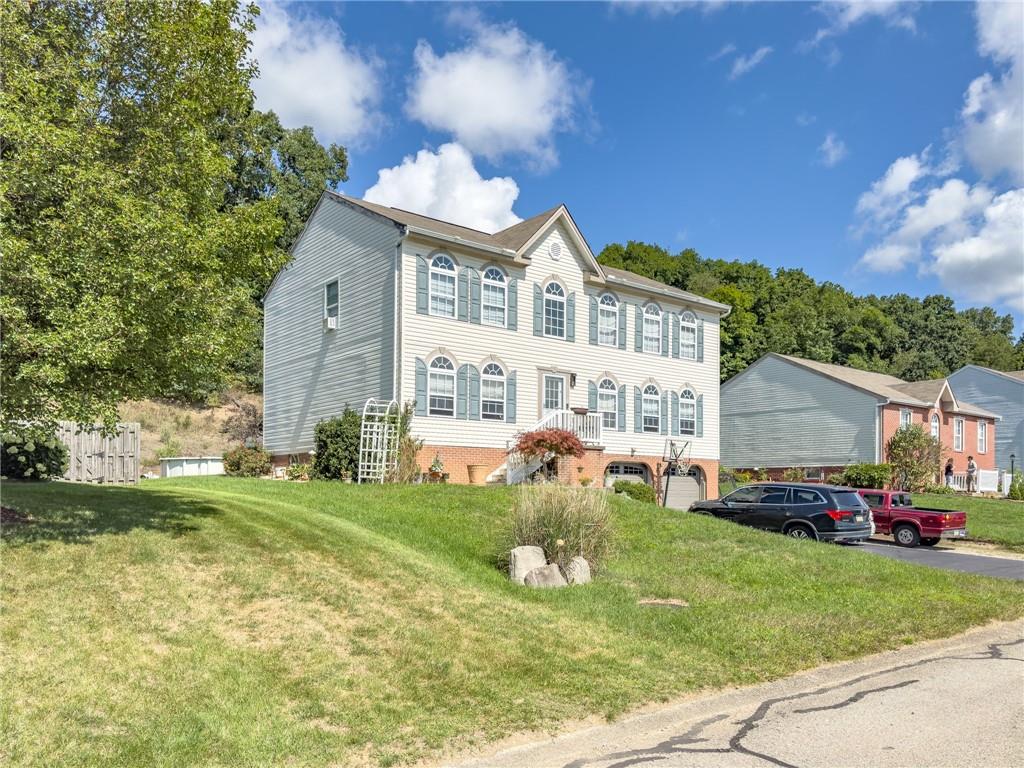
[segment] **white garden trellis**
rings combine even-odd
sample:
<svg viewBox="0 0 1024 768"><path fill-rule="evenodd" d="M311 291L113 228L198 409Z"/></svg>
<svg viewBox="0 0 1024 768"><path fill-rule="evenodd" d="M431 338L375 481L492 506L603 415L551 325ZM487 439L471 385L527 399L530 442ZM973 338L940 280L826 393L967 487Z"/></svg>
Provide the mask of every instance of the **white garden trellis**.
<svg viewBox="0 0 1024 768"><path fill-rule="evenodd" d="M396 466L401 413L398 403L393 399L387 402L369 398L364 405L361 426L358 477L358 483L383 483Z"/></svg>

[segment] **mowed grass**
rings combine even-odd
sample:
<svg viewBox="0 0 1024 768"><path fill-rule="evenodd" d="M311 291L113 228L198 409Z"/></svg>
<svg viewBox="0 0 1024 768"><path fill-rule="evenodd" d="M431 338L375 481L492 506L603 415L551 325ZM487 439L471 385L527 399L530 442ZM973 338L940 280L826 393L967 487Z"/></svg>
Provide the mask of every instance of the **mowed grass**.
<svg viewBox="0 0 1024 768"><path fill-rule="evenodd" d="M913 494L914 503L921 506L942 509L963 511L967 513L968 538L998 544L1015 551L1024 552L1024 502L1010 500L935 494Z"/></svg>
<svg viewBox="0 0 1024 768"><path fill-rule="evenodd" d="M638 704L669 699L688 691L767 680L812 666L955 633L979 623L1024 615L1024 585L915 567L848 548L796 541L715 520L615 498L618 553L592 586L538 592L511 585L493 564L512 496L507 489L442 486L382 487L199 478L119 488L4 483L4 502L32 518L4 529L0 565L3 580L2 763L23 766L325 766L392 765L430 759L507 735L590 715L615 716ZM639 607L638 598L685 599L688 609Z"/></svg>

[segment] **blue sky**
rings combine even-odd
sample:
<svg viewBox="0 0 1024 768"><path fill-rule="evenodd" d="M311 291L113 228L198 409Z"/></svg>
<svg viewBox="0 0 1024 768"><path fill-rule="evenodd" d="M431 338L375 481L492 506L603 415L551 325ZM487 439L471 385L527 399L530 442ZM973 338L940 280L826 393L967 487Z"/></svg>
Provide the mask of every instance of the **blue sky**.
<svg viewBox="0 0 1024 768"><path fill-rule="evenodd" d="M320 137L350 147L350 177L345 192L486 229L499 228L565 201L596 253L608 242L639 239L712 257L760 261L772 267L800 267L819 280L833 280L858 293L949 293L961 307L987 303L1014 313L1019 329L1024 303L1024 181L1022 97L1024 45L1019 3L718 3L703 4L489 3L485 4L369 3L265 4L253 50L263 73L255 87L259 108L278 110L285 125L312 124Z"/></svg>

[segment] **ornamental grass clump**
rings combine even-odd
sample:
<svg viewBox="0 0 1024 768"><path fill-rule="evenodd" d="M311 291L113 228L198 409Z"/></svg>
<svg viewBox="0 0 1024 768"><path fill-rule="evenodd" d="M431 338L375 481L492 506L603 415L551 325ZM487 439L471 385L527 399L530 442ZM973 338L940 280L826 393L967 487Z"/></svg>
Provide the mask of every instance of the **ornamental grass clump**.
<svg viewBox="0 0 1024 768"><path fill-rule="evenodd" d="M513 504L509 549L516 546L538 546L542 548L549 563L557 563L563 571L573 557L580 555L588 561L593 572L599 570L610 555L613 537L610 511L606 494L601 490L571 487L557 484L544 484L531 486L521 486Z"/></svg>

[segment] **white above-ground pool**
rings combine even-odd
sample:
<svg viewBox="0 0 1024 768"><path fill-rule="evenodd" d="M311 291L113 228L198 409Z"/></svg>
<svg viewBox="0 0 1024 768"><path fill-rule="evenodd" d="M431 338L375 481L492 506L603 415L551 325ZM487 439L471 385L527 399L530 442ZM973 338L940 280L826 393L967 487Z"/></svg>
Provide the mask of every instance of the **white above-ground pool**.
<svg viewBox="0 0 1024 768"><path fill-rule="evenodd" d="M223 460L221 456L207 456L205 457L172 457L160 459L160 478L170 478L213 475L225 475Z"/></svg>

